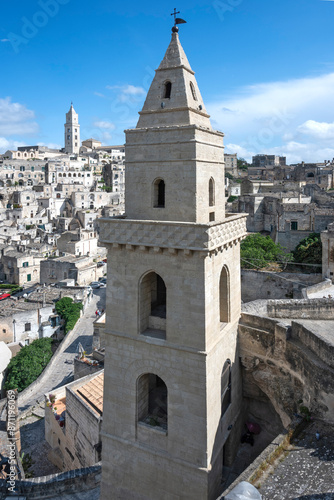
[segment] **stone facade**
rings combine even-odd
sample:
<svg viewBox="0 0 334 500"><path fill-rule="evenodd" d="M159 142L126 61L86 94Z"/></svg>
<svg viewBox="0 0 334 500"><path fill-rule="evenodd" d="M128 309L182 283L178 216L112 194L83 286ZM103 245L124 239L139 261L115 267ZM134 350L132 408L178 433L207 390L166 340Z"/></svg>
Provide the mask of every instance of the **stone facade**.
<svg viewBox="0 0 334 500"><path fill-rule="evenodd" d="M65 152L71 154L79 154L80 146L80 126L78 122L78 115L75 111L71 103L70 111L66 114L66 122L64 126L65 130L64 129L65 143L64 141L65 147Z"/></svg>
<svg viewBox="0 0 334 500"><path fill-rule="evenodd" d="M236 343L237 324L240 313L240 241L245 235L245 214L225 214L223 134L213 131L193 73L178 39L177 33L173 33L171 43L151 85L136 129L126 131L126 218L101 220L100 240L108 247L108 278L105 334L106 344L103 439L103 473L101 499L118 498L138 499L177 498L187 488L187 495L193 499L216 498L220 485L223 463L232 460L237 440L233 438L239 428L241 400L241 383Z"/></svg>
<svg viewBox="0 0 334 500"><path fill-rule="evenodd" d="M101 440L100 435L102 420L102 410L94 405L96 395L103 390L103 375L101 371L75 381L52 392L55 397L54 407L50 406L49 396L46 396L45 421L45 436L52 449L49 455L50 460L62 470L68 470L95 465L100 459L100 447ZM55 416L64 413L65 417L65 423L62 428Z"/></svg>

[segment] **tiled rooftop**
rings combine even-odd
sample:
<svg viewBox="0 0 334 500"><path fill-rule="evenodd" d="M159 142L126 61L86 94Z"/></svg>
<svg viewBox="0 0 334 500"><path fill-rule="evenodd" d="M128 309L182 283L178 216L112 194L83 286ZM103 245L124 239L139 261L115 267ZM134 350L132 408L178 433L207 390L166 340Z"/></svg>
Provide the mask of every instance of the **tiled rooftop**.
<svg viewBox="0 0 334 500"><path fill-rule="evenodd" d="M103 411L103 391L104 377L104 373L101 373L84 385L75 390L79 397L81 397L84 402L89 405L92 410L98 415L102 415Z"/></svg>

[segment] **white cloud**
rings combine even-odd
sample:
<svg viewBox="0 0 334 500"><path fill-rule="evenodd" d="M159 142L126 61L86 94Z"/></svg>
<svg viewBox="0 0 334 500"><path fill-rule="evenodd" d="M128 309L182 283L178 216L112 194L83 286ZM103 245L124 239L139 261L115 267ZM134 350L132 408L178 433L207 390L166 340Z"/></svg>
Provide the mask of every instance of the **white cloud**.
<svg viewBox="0 0 334 500"><path fill-rule="evenodd" d="M332 123L322 122L318 122L314 120L308 120L301 125L296 129L301 133L313 137L314 139L327 140L334 140L334 122Z"/></svg>
<svg viewBox="0 0 334 500"><path fill-rule="evenodd" d="M111 122L107 121L97 121L93 123L93 126L99 128L103 129L107 129L114 130L116 125Z"/></svg>
<svg viewBox="0 0 334 500"><path fill-rule="evenodd" d="M0 151L4 152L6 150L10 149L10 142L4 137L0 137Z"/></svg>
<svg viewBox="0 0 334 500"><path fill-rule="evenodd" d="M11 141L7 139L4 137L0 137L0 153L3 153L8 150L15 150L20 146L24 146L25 144L24 142L18 141Z"/></svg>
<svg viewBox="0 0 334 500"><path fill-rule="evenodd" d="M10 42L10 40L8 39L1 39L0 41L3 42Z"/></svg>
<svg viewBox="0 0 334 500"><path fill-rule="evenodd" d="M94 93L93 91L94 95L99 96L97 97L105 98L105 95L99 92L94 91Z"/></svg>
<svg viewBox="0 0 334 500"><path fill-rule="evenodd" d="M146 90L142 87L136 86L129 84L121 86L116 85L114 86L107 86L105 87L109 90L115 91L119 92L117 97L119 101L124 102L135 102L141 99L142 99L142 97L146 95Z"/></svg>
<svg viewBox="0 0 334 500"><path fill-rule="evenodd" d="M6 136L15 135L24 135L38 133L38 124L34 121L35 115L33 111L26 108L26 106L19 103L11 102L10 96L3 99L0 98L0 133Z"/></svg>
<svg viewBox="0 0 334 500"><path fill-rule="evenodd" d="M244 153L263 153L274 151L278 154L286 155L289 162L295 162L297 157L305 161L321 161L327 157L322 154L332 149L328 143L334 136L334 127L332 111L334 100L334 72L320 76L268 83L261 83L251 86L239 88L235 95L208 103L207 108L211 115L214 126L225 133L229 146L238 145ZM252 159L245 154L247 159Z"/></svg>

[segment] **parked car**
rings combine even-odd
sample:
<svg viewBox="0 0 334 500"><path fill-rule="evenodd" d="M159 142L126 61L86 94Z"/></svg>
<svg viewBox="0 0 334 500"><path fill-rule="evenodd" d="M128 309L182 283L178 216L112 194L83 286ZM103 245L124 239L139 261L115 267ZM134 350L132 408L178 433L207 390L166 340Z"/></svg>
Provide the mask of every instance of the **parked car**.
<svg viewBox="0 0 334 500"><path fill-rule="evenodd" d="M10 295L9 293L4 293L0 295L0 300L3 300L11 296Z"/></svg>
<svg viewBox="0 0 334 500"><path fill-rule="evenodd" d="M94 281L90 283L90 287L93 289L97 289L100 288L100 283L95 281Z"/></svg>
<svg viewBox="0 0 334 500"><path fill-rule="evenodd" d="M107 283L107 279L104 277L100 277L99 280L100 283L105 283L106 284Z"/></svg>

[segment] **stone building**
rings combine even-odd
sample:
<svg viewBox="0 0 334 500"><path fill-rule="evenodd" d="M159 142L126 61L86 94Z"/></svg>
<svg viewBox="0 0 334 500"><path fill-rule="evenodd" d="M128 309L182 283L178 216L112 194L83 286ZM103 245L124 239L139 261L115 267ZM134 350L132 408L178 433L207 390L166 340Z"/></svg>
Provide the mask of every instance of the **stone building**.
<svg viewBox="0 0 334 500"><path fill-rule="evenodd" d="M252 165L255 167L265 167L265 168L269 166L285 166L286 164L286 157L282 156L272 155L263 154L259 154L252 157Z"/></svg>
<svg viewBox="0 0 334 500"><path fill-rule="evenodd" d="M122 498L170 499L180 497L186 487L187 497L195 499L216 498L220 487L223 463L231 462L238 445L241 426L241 382L236 348L238 319L240 314L240 240L246 235L245 214L225 214L223 134L213 130L192 70L174 28L171 42L152 82L136 128L126 131L126 217L101 220L101 240L108 248L108 281L105 335L106 341L106 360L104 402L102 488L101 499Z"/></svg>
<svg viewBox="0 0 334 500"><path fill-rule="evenodd" d="M98 243L96 231L90 230L92 231L87 231L79 229L79 230L68 231L63 233L57 241L57 245L59 252L66 253L78 256L89 256L96 255L98 252L97 241Z"/></svg>
<svg viewBox="0 0 334 500"><path fill-rule="evenodd" d="M38 283L40 278L40 261L44 258L40 255L29 251L21 251L13 250L8 247L8 250L4 248L0 261L0 276L9 283L13 284L17 284L20 286L29 283L29 284Z"/></svg>
<svg viewBox="0 0 334 500"><path fill-rule="evenodd" d="M50 394L46 395L45 422L45 437L52 449L49 453L49 459L61 470L71 470L96 464L100 460L101 452L101 434L103 403L103 386L104 374L102 370L97 374L89 375L52 391L55 401L54 406L50 405Z"/></svg>
<svg viewBox="0 0 334 500"><path fill-rule="evenodd" d="M82 256L82 257L70 255L60 257L41 261L40 266L40 282L44 284L55 284L63 280L72 279L80 286L88 285L91 281L96 281L102 273L98 271L96 262L93 261L93 257Z"/></svg>
<svg viewBox="0 0 334 500"><path fill-rule="evenodd" d="M229 154L225 153L224 155L225 167L225 173L227 172L231 174L233 177L237 177L238 173L237 164L237 153L233 154Z"/></svg>
<svg viewBox="0 0 334 500"><path fill-rule="evenodd" d="M333 282L334 270L334 223L331 223L326 230L321 233L322 249L322 273L325 278L330 278Z"/></svg>

